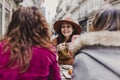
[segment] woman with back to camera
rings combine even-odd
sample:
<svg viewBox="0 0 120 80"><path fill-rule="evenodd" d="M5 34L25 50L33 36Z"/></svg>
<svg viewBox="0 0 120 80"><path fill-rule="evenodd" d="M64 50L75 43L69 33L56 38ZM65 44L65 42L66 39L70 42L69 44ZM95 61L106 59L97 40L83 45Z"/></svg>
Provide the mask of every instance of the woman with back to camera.
<svg viewBox="0 0 120 80"><path fill-rule="evenodd" d="M48 25L43 15L41 10L33 6L34 7L21 7L14 12L12 16L12 19L9 25L6 33L3 39L1 40L0 45L0 80L61 80L60 75L59 68L57 63L55 50L51 43L50 42L50 38Z"/></svg>
<svg viewBox="0 0 120 80"><path fill-rule="evenodd" d="M54 23L54 29L57 34L58 34L58 36L52 40L52 41L55 46L57 46L58 53L59 57L58 58L59 64L68 64L72 65L73 61L72 57L71 56L67 56L67 54L65 58L64 59L63 55L60 54L64 54L64 55L68 53L69 54L68 50L67 52L66 49L66 45L68 48L68 44L73 41L71 40L73 39L74 40L76 37L80 35L82 28L81 30L81 26L80 26L76 23L74 22L72 18L66 17L65 19L59 20Z"/></svg>
<svg viewBox="0 0 120 80"><path fill-rule="evenodd" d="M97 13L93 19L92 26L90 30L93 32L89 32L82 35L74 42L76 43L71 44L71 49L73 52L75 56L74 57L73 74L73 80L120 80L120 44L120 11L119 9L109 8L111 9L106 9L101 11Z"/></svg>

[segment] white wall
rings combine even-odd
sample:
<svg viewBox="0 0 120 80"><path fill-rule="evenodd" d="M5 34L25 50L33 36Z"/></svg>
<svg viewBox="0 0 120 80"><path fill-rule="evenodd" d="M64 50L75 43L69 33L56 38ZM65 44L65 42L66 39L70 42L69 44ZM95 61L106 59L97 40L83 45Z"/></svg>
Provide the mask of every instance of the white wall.
<svg viewBox="0 0 120 80"><path fill-rule="evenodd" d="M48 22L51 22L53 17L54 17L56 12L56 8L58 4L58 0L45 0L44 5L44 6L46 10L46 18Z"/></svg>
<svg viewBox="0 0 120 80"><path fill-rule="evenodd" d="M23 0L22 4L21 2L20 4L24 6L33 6L34 5L33 0Z"/></svg>

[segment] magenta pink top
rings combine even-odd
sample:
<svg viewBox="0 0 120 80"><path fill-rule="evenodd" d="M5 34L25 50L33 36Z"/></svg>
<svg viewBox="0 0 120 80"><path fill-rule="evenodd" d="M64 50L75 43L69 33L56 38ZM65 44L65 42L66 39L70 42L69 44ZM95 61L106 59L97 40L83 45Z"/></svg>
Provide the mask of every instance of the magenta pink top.
<svg viewBox="0 0 120 80"><path fill-rule="evenodd" d="M7 51L5 55L2 54L3 48L2 49L3 45L3 42L0 42L0 76L0 80L61 80L60 73L60 71L59 66L57 62L56 53L54 53L51 51L45 48L39 47L36 46L32 47L32 54L33 52L32 58L30 62L30 63L29 67L27 71L23 73L18 73L20 72L16 69L8 68L10 69L6 68L3 68L5 69L1 68L1 66L7 65L5 64L7 63L10 56L10 50Z"/></svg>

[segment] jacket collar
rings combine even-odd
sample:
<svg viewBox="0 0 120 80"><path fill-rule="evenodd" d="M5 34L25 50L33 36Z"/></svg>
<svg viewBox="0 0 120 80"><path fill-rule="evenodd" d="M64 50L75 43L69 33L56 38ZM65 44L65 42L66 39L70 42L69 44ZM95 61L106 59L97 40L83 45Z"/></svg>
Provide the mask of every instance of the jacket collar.
<svg viewBox="0 0 120 80"><path fill-rule="evenodd" d="M73 53L73 54L77 52L77 51L83 47L88 46L96 45L111 46L120 46L120 31L98 31L96 32L88 32L83 34L78 38L77 39L75 42L71 43L70 48L70 49Z"/></svg>

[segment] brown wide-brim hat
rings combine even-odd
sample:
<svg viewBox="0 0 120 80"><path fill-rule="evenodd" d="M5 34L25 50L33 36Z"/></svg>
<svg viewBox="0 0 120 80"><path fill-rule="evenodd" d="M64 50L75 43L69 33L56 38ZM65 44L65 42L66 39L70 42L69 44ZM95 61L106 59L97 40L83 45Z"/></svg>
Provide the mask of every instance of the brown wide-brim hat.
<svg viewBox="0 0 120 80"><path fill-rule="evenodd" d="M59 34L60 31L59 31L62 24L65 23L70 23L74 28L77 32L77 34L79 34L83 31L82 30L81 26L74 22L73 21L72 19L68 17L69 18L64 18L66 19L56 21L53 26L55 31L55 32Z"/></svg>

